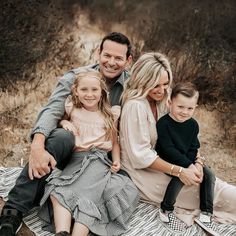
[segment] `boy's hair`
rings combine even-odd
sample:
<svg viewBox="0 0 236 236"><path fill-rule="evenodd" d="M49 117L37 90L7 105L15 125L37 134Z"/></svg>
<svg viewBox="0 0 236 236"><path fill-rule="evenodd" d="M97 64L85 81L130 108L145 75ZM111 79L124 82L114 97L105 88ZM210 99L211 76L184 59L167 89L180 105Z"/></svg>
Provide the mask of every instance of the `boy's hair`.
<svg viewBox="0 0 236 236"><path fill-rule="evenodd" d="M170 97L171 100L176 97L177 97L178 94L180 94L186 97L191 98L196 96L196 98L198 101L199 93L196 87L193 83L189 82L182 82L177 84L176 84L172 90Z"/></svg>
<svg viewBox="0 0 236 236"><path fill-rule="evenodd" d="M112 137L113 134L116 130L114 122L114 116L111 110L111 106L109 102L108 92L106 84L100 72L93 69L88 69L83 71L76 75L76 78L73 85L72 86L71 90L72 92L71 99L74 106L74 107L78 108L82 108L83 106L78 97L76 94L76 91L79 85L79 83L82 79L86 77L95 78L99 80L101 88L101 98L98 104L98 108L101 112L104 117L104 120L106 128L106 135L107 139Z"/></svg>
<svg viewBox="0 0 236 236"><path fill-rule="evenodd" d="M128 38L128 37L121 33L117 32L113 32L107 35L103 38L101 43L100 46L100 51L104 50L103 49L103 45L106 40L109 40L120 44L127 45L127 49L126 58L128 58L131 54L132 47L129 39Z"/></svg>

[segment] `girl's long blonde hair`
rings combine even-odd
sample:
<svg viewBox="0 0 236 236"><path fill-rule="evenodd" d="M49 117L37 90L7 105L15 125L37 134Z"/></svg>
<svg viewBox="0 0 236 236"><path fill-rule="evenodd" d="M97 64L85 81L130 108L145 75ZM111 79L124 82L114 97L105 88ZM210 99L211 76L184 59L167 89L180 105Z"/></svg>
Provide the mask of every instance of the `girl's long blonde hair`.
<svg viewBox="0 0 236 236"><path fill-rule="evenodd" d="M95 78L99 80L101 88L101 98L98 104L98 107L104 117L105 126L106 132L106 137L107 139L112 138L114 132L116 132L115 122L114 120L114 116L112 112L110 102L109 104L108 92L106 84L104 79L103 78L101 73L95 70L91 69L87 69L83 71L76 75L76 78L73 85L72 86L72 95L71 95L73 106L77 108L81 108L84 106L83 105L76 94L76 91L79 85L79 83L83 78L88 77Z"/></svg>
<svg viewBox="0 0 236 236"><path fill-rule="evenodd" d="M158 85L160 76L162 71L167 71L169 80L169 87L172 82L172 73L168 59L164 55L160 53L154 52L149 52L151 53L146 53L141 56L131 68L131 75L130 79L126 82L124 91L122 95L122 105L129 100L134 99L139 99L146 98L150 90L154 88ZM167 90L165 96L163 100L159 102L161 107L165 107L168 96L168 92Z"/></svg>

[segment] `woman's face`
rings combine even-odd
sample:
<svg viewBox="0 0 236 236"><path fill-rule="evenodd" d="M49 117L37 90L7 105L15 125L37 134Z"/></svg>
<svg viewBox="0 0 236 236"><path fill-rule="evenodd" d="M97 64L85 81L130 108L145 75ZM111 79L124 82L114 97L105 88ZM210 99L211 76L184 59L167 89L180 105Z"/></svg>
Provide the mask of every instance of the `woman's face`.
<svg viewBox="0 0 236 236"><path fill-rule="evenodd" d="M152 100L156 101L160 101L164 98L165 94L166 91L169 86L169 80L167 71L162 71L160 76L158 85L156 87L149 91L147 98L149 101Z"/></svg>

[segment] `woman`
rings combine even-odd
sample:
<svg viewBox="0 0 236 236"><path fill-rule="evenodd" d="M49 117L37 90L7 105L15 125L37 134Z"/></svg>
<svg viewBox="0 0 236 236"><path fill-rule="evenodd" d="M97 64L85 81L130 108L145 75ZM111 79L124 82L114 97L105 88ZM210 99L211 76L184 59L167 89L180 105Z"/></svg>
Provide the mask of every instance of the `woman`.
<svg viewBox="0 0 236 236"><path fill-rule="evenodd" d="M172 74L169 63L166 57L159 53L146 53L141 56L133 66L131 70L131 79L127 82L122 99L123 106L120 127L120 136L122 164L138 188L140 192L142 200L154 204L159 205L163 198L167 186L171 178L163 173L172 173L173 176L177 176L185 185L178 197L176 203L176 215L188 224L193 223L193 217L199 213L199 202L198 195L200 178L200 173L192 164L187 168L182 169L176 165L173 170L171 164L161 159L154 150L157 138L156 125L156 121L168 111L166 104L170 87L172 83ZM236 223L236 188L217 179L215 188L214 209L214 216L219 222L226 223Z"/></svg>

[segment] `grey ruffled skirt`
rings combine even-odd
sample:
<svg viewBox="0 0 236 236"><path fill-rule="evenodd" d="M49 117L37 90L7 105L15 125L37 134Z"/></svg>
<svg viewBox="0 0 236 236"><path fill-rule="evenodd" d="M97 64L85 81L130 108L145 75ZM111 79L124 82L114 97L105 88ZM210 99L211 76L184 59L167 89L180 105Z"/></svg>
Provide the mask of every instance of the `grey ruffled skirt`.
<svg viewBox="0 0 236 236"><path fill-rule="evenodd" d="M45 223L45 228L50 231L53 231L53 216L50 199L50 195L53 195L64 207L70 211L74 220L87 226L91 232L97 235L121 235L127 228L129 219L136 208L139 200L138 190L130 178L124 175L113 173L110 170L111 163L107 156L106 152L94 148L87 152L75 152L72 156L70 161L63 171L58 170L53 172L48 179L48 182L45 188L45 192L40 204L39 216Z"/></svg>

